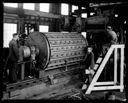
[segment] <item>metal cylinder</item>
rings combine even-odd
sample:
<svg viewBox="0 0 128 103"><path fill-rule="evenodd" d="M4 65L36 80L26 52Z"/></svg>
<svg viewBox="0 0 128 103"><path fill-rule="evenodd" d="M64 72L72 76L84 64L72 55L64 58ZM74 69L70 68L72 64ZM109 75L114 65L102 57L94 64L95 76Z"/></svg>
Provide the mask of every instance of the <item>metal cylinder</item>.
<svg viewBox="0 0 128 103"><path fill-rule="evenodd" d="M41 64L41 69L49 70L52 69L64 66L69 64L78 63L83 59L85 54L84 55L84 50L87 45L87 41L85 39L81 34L75 33L74 32L72 33L53 32L44 33L38 32L33 32L28 36L28 40L27 41L30 46L34 46L38 48L39 48L39 52L38 61L40 66Z"/></svg>

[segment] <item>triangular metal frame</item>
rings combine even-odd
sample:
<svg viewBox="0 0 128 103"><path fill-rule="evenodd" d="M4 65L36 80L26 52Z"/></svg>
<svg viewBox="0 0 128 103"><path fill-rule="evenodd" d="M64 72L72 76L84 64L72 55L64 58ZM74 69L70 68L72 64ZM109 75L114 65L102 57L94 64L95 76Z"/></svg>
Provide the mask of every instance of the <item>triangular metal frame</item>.
<svg viewBox="0 0 128 103"><path fill-rule="evenodd" d="M124 74L124 47L126 47L122 44L118 45L111 45L111 46L103 60L100 65L90 84L85 93L85 94L89 94L93 91L108 90L113 90L117 89L115 90L119 89L121 93L122 92L123 92L124 87L123 82L124 84L124 76L123 78ZM114 81L106 82L97 82L97 81L103 70L106 64L110 57L113 52L114 50ZM121 52L120 59L121 57L120 61L121 59L120 63L121 61L120 68L120 84L117 85L117 54L118 56L117 52L117 49L121 49Z"/></svg>

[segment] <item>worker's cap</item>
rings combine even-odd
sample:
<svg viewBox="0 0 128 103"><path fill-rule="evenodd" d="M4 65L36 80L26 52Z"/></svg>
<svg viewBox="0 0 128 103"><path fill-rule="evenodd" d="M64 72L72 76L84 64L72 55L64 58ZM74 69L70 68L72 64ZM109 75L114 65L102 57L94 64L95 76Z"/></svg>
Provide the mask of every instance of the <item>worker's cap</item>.
<svg viewBox="0 0 128 103"><path fill-rule="evenodd" d="M14 32L13 37L14 37L19 34L15 33Z"/></svg>

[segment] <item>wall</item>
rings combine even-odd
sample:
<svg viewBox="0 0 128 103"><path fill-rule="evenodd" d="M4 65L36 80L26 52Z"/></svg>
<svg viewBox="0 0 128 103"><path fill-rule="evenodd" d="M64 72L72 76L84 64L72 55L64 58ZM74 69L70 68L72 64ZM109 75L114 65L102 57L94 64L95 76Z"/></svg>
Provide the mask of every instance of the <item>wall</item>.
<svg viewBox="0 0 128 103"><path fill-rule="evenodd" d="M54 25L60 24L59 23L59 20L61 16L60 13L60 4L58 3L50 3L50 6L49 13L39 11L39 5L37 2L35 5L35 10L31 10L23 9L23 3L19 3L18 6L18 8L15 8L4 6L4 23L17 23L18 25L19 26L21 22L21 17L23 21L27 23L32 23L32 24L36 22L38 22L38 25L48 25L50 26L49 29L50 32L57 31L59 31L59 27ZM19 31L19 28L17 28L17 31Z"/></svg>

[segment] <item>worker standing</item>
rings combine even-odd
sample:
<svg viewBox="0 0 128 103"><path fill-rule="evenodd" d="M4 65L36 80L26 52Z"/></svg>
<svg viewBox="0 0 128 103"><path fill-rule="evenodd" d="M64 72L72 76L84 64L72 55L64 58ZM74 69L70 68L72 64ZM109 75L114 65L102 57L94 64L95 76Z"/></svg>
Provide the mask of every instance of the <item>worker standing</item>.
<svg viewBox="0 0 128 103"><path fill-rule="evenodd" d="M113 31L111 26L108 25L106 31L107 29L107 31L110 41L111 44L116 44L118 40L117 34Z"/></svg>
<svg viewBox="0 0 128 103"><path fill-rule="evenodd" d="M87 84L88 84L92 81L92 77L94 73L94 68L95 64L94 57L94 53L91 51L93 50L91 46L88 46L87 51L87 52L83 61L85 65L85 69L83 73L82 71L83 81ZM91 71L91 74L87 73L87 69L90 73Z"/></svg>
<svg viewBox="0 0 128 103"><path fill-rule="evenodd" d="M9 54L8 58L9 72L9 81L12 82L16 82L17 81L17 77L18 65L17 63L19 59L19 42L18 44L19 37L17 33L15 33L13 34L13 38L9 43Z"/></svg>
<svg viewBox="0 0 128 103"><path fill-rule="evenodd" d="M109 49L111 45L119 43L118 42L118 37L116 33L115 33L110 25L107 25L106 28L106 36L107 34L106 40L107 40L105 44L102 45L102 55L105 55L108 50Z"/></svg>
<svg viewBox="0 0 128 103"><path fill-rule="evenodd" d="M75 24L76 26L76 30L79 34L81 32L82 28L82 20L79 14L78 17L77 16Z"/></svg>

